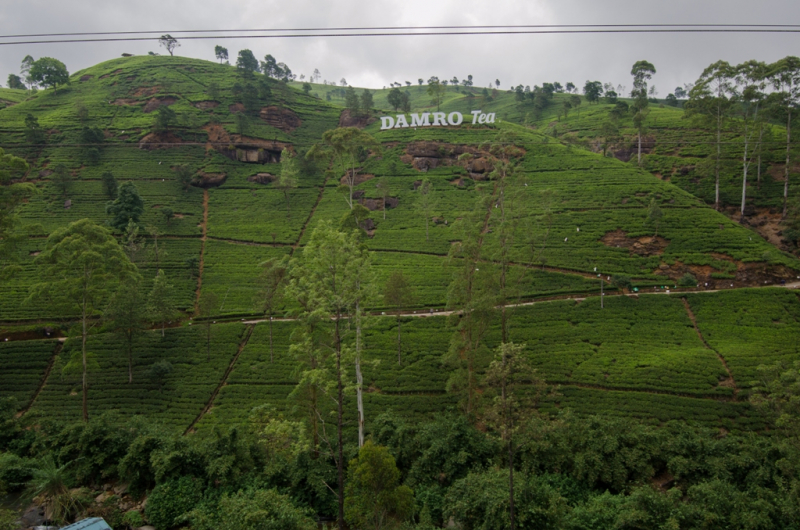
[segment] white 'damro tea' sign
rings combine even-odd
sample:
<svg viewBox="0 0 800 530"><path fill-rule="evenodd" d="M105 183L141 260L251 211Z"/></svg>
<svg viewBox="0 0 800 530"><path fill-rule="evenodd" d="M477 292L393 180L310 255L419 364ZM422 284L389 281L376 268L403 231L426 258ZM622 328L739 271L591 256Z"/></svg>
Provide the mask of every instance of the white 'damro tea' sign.
<svg viewBox="0 0 800 530"><path fill-rule="evenodd" d="M381 122L381 130L385 130L395 128L422 127L433 126L457 126L463 123L464 117L461 112L452 112L448 114L441 112L425 113L415 113L409 115L412 122L407 121L405 113L394 116L383 116L380 118ZM490 124L495 123L495 113L484 113L480 110L470 111L472 118L472 124Z"/></svg>

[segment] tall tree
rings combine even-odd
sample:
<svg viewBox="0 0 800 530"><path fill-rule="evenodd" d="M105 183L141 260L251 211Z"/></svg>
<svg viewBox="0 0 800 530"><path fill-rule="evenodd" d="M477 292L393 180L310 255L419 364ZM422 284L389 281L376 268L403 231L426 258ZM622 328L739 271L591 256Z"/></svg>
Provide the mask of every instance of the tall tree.
<svg viewBox="0 0 800 530"><path fill-rule="evenodd" d="M180 164L174 167L174 169L178 182L181 186L184 191L188 191L191 187L193 180L193 175L191 170L187 164Z"/></svg>
<svg viewBox="0 0 800 530"><path fill-rule="evenodd" d="M154 122L154 130L161 132L168 132L170 128L177 120L177 116L174 110L168 106L161 106L156 113L156 116Z"/></svg>
<svg viewBox="0 0 800 530"><path fill-rule="evenodd" d="M56 93L59 85L63 85L69 83L69 74L64 63L56 59L48 57L43 57L34 61L30 69L30 77L32 81L45 87L53 87Z"/></svg>
<svg viewBox="0 0 800 530"><path fill-rule="evenodd" d="M485 421L499 437L506 447L509 482L510 530L515 530L514 479L514 459L521 445L521 437L516 435L524 428L525 423L538 415L537 408L540 400L546 395L547 387L545 383L530 366L523 353L525 346L512 343L502 343L495 351L494 358L486 371L485 382L495 393L493 399L483 412Z"/></svg>
<svg viewBox="0 0 800 530"><path fill-rule="evenodd" d="M486 213L493 200L492 194L486 193L478 197L476 207L453 226L458 240L451 245L449 257L452 262L457 264L448 292L448 308L452 310L451 319L455 327L449 350L444 356L444 362L454 368L447 383L448 391L463 395L462 406L467 415L471 416L475 413L479 384L479 375L486 347L483 342L494 313L494 300L490 282L492 275L484 268L484 272L480 274L481 249L483 241Z"/></svg>
<svg viewBox="0 0 800 530"><path fill-rule="evenodd" d="M57 164L54 169L51 179L53 184L61 193L63 197L67 197L74 181L72 174L64 164Z"/></svg>
<svg viewBox="0 0 800 530"><path fill-rule="evenodd" d="M587 101L590 103L597 103L603 93L603 87L601 81L589 81L587 80L584 86L583 91Z"/></svg>
<svg viewBox="0 0 800 530"><path fill-rule="evenodd" d="M32 66L35 61L31 55L26 55L21 62L21 67L20 72L22 76L23 81L27 84L29 89L33 89L33 80L31 79L30 72Z"/></svg>
<svg viewBox="0 0 800 530"><path fill-rule="evenodd" d="M426 241L429 241L429 223L438 204L432 184L428 178L424 178L421 183L417 188L417 197L415 201L415 207L423 216L425 220L426 234Z"/></svg>
<svg viewBox="0 0 800 530"><path fill-rule="evenodd" d="M117 198L118 190L118 184L116 179L113 174L109 171L105 171L101 176L101 180L104 193L109 200L113 200Z"/></svg>
<svg viewBox="0 0 800 530"><path fill-rule="evenodd" d="M332 323L333 330L329 345L334 366L332 368L334 381L329 395L336 405L337 417L337 441L332 456L337 466L338 490L338 523L340 528L344 528L344 458L343 435L345 384L344 363L347 359L347 349L343 343L348 317L357 320L371 288L370 275L370 255L359 240L357 232L344 233L337 230L328 222L323 222L314 229L309 242L304 248L301 256L292 261L290 282L287 288L287 295L305 302L302 312L303 319L321 319ZM359 439L363 441L363 408L359 402ZM310 345L311 338L306 335L302 341ZM359 355L356 351L355 359L358 372ZM357 391L361 382L357 381Z"/></svg>
<svg viewBox="0 0 800 530"><path fill-rule="evenodd" d="M258 308L265 316L269 318L269 334L270 362L274 361L273 342L273 319L277 310L283 302L284 292L286 284L288 280L288 264L282 259L273 258L260 264L261 270L257 282L259 288L256 295L256 304Z"/></svg>
<svg viewBox="0 0 800 530"><path fill-rule="evenodd" d="M770 66L773 85L778 91L777 98L779 102L778 106L786 121L786 159L784 171L784 185L782 217L785 219L787 215L791 156L791 128L793 117L796 117L798 108L800 104L800 58L793 56L789 56Z"/></svg>
<svg viewBox="0 0 800 530"><path fill-rule="evenodd" d="M8 88L13 89L24 89L26 88L20 76L13 74L9 74L7 80L7 84Z"/></svg>
<svg viewBox="0 0 800 530"><path fill-rule="evenodd" d="M144 331L147 315L146 302L141 289L141 280L137 276L123 280L120 284L105 312L104 316L117 336L121 338L124 344L124 350L128 360L128 369L129 383L133 383L133 356L135 339Z"/></svg>
<svg viewBox="0 0 800 530"><path fill-rule="evenodd" d="M25 118L25 136L28 143L38 145L46 144L46 135L44 130L39 123L36 117L29 113Z"/></svg>
<svg viewBox="0 0 800 530"><path fill-rule="evenodd" d="M144 212L144 203L140 196L136 187L132 182L127 182L119 188L118 197L106 207L106 213L113 217L109 221L109 225L117 231L123 231L131 221L138 224Z"/></svg>
<svg viewBox="0 0 800 530"><path fill-rule="evenodd" d="M397 528L414 513L414 494L410 487L401 484L401 473L387 447L374 444L369 441L359 449L358 457L349 462L345 506L347 520L357 528L372 529Z"/></svg>
<svg viewBox="0 0 800 530"><path fill-rule="evenodd" d="M403 94L399 88L393 88L389 93L387 97L388 103L393 107L396 113L398 108L402 106L403 102Z"/></svg>
<svg viewBox="0 0 800 530"><path fill-rule="evenodd" d="M259 63L251 50L247 49L244 49L239 51L236 64L237 69L244 77L249 78L253 77L254 73L259 71Z"/></svg>
<svg viewBox="0 0 800 530"><path fill-rule="evenodd" d="M165 337L165 325L178 317L178 311L172 299L172 295L173 287L168 283L164 270L158 269L158 272L154 280L153 285L147 299L147 311L149 320L155 324L160 325L162 337Z"/></svg>
<svg viewBox="0 0 800 530"><path fill-rule="evenodd" d="M647 89L647 81L651 79L656 70L652 64L646 61L638 61L632 67L631 74L633 77L633 87L632 95L634 99L633 107L634 111L633 123L637 130L638 142L637 164L641 166L641 155L642 137L645 130L645 121L649 112L649 105Z"/></svg>
<svg viewBox="0 0 800 530"><path fill-rule="evenodd" d="M368 89L364 89L361 95L359 104L361 113L365 116L369 116L374 106L374 101L373 94Z"/></svg>
<svg viewBox="0 0 800 530"><path fill-rule="evenodd" d="M386 220L386 207L387 199L390 193L390 187L388 179L385 177L381 177L376 184L376 188L379 194L382 199L382 203L383 219Z"/></svg>
<svg viewBox="0 0 800 530"><path fill-rule="evenodd" d="M378 151L380 146L373 136L355 127L345 127L326 131L322 136L322 142L314 145L307 153L307 158L321 160L327 159L335 169L344 171L344 179L349 192L347 198L348 205L352 210L354 205L353 194L357 182L358 168L362 155L366 156L369 151Z"/></svg>
<svg viewBox="0 0 800 530"><path fill-rule="evenodd" d="M509 302L518 291L518 281L514 281L510 278L511 268L511 258L515 242L515 236L520 217L517 207L523 187L520 181L521 173L513 159L523 157L524 151L516 146L518 138L512 133L503 129L492 142L488 142L482 147L494 157L494 167L489 176L495 183L494 189L495 201L488 222L497 236L497 251L493 257L499 268L496 278L497 303L500 307L501 319L501 340L508 343L509 323Z"/></svg>
<svg viewBox="0 0 800 530"><path fill-rule="evenodd" d="M31 290L31 299L44 299L50 301L54 306L63 308L66 314L80 314L81 329L82 387L82 412L84 421L88 421L88 362L86 344L92 319L114 292L120 280L138 276L138 272L110 232L87 219L83 219L53 232L48 238L45 250L34 260L40 267L40 276L43 281L34 285Z"/></svg>
<svg viewBox="0 0 800 530"><path fill-rule="evenodd" d="M345 103L346 107L350 110L350 116L356 117L360 115L361 111L360 103L358 95L353 87L348 87L345 93Z"/></svg>
<svg viewBox="0 0 800 530"><path fill-rule="evenodd" d="M297 188L299 184L299 180L300 170L295 155L287 149L284 148L281 153L280 164L280 173L275 187L280 190L284 195L287 207L287 219L290 219L290 209L289 192Z"/></svg>
<svg viewBox="0 0 800 530"><path fill-rule="evenodd" d="M741 119L740 126L743 132L743 144L742 166L743 170L742 185L742 195L740 211L740 220L744 222L747 190L748 172L756 152L760 150L766 123L764 119L763 104L766 98L764 91L766 84L767 67L765 63L754 61L748 61L736 67L737 103L736 108Z"/></svg>
<svg viewBox="0 0 800 530"><path fill-rule="evenodd" d="M227 61L229 57L227 48L223 47L219 45L215 45L215 56L220 62L221 65L223 61Z"/></svg>
<svg viewBox="0 0 800 530"><path fill-rule="evenodd" d="M169 53L172 57L175 49L180 46L180 44L177 39L176 39L169 34L165 34L158 39L159 45L165 48Z"/></svg>
<svg viewBox="0 0 800 530"><path fill-rule="evenodd" d="M735 73L734 68L728 63L724 61L718 61L705 69L689 93L689 99L685 106L688 116L696 116L715 127L716 131L715 186L715 207L718 211L721 207L720 198L720 167L722 155L722 132L728 121L732 103L730 96L734 93L732 83Z"/></svg>
<svg viewBox="0 0 800 530"><path fill-rule="evenodd" d="M414 294L412 286L402 271L394 271L390 276L385 286L384 295L384 304L396 310L397 330L398 365L402 364L401 320L402 309L410 306L414 301Z"/></svg>
<svg viewBox="0 0 800 530"><path fill-rule="evenodd" d="M444 97L446 91L446 87L436 76L432 76L427 83L427 93L431 98L431 103L437 105L437 111L441 110L440 109L440 105Z"/></svg>

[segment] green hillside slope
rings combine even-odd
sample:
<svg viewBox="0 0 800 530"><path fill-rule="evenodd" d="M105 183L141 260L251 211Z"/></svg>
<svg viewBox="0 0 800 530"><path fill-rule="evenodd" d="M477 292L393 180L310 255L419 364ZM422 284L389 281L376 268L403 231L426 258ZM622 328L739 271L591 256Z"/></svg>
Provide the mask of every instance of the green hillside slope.
<svg viewBox="0 0 800 530"><path fill-rule="evenodd" d="M365 245L372 251L379 284L400 269L409 278L416 296L405 326L408 363L397 367L394 318L377 318L366 335L367 355L382 362L366 369L369 415L389 408L419 419L458 400L445 391L449 370L441 363L453 331L444 317L412 318L444 310L452 274L463 262L448 255L469 219L481 221L480 276L495 276L500 253L497 181L488 177L497 160L490 150L508 140L517 148L510 161L517 177L507 193L516 197L510 273L520 301L595 296L601 288L618 291L610 280L628 276L640 298L614 297L600 311L598 299L550 301L514 312L516 340L527 343L530 359L550 382L563 385L561 395L547 406L660 420L683 419L742 429L763 427L745 400L755 364L798 357L788 338L756 361L739 346L748 336L728 333L742 305L761 304L782 315L780 328L770 319L752 320L753 335L797 332L797 297L783 290L737 291L742 288L795 282L800 274L799 260L704 203L703 184L695 190L681 178L652 175L660 149L649 154L645 170L563 140L552 128L590 133L607 108L587 105L560 122L548 113L535 122L503 92L490 101L449 90L442 110L497 112L496 124L381 130L379 121L355 120L379 141L382 149L362 153L355 199L372 211ZM265 402L289 409L287 398L298 378L287 352L294 323L281 321L276 327L276 362L268 363L266 325L233 322L260 316L253 303L261 262L300 250L321 220L337 223L350 211L340 186L346 169L335 165L303 163L298 187L285 194L274 184L283 148L303 154L328 130L353 121L317 84L309 94L261 75L248 79L229 66L178 57L128 57L103 63L74 74L68 87L38 93L0 111L0 144L32 166L26 178L41 191L18 209L25 240L0 260L21 266L13 277L0 279L0 339L13 339L1 349L0 389L43 417L77 419L81 400L74 376L62 370L79 344L69 315L25 298L40 274L34 261L53 231L83 217L103 224L109 219L102 175L110 171L119 183L134 182L145 204L146 247L136 258L148 291L158 269L164 269L183 317L163 340L158 332L148 332L137 348L134 384L126 385L127 363L116 340L99 328L89 342L100 368L92 377L90 409L147 415L169 422L179 429L242 422L252 407ZM203 293L217 294L210 359L193 313ZM730 293L686 293L688 308L680 298L652 294L674 292L686 274L698 280L699 290L737 289ZM417 189L425 178L431 183L436 204L431 220L419 213ZM15 341L47 325L68 338L59 349L53 341ZM682 123L675 109L655 109L651 115L671 135ZM161 384L148 375L154 361L168 359L175 368ZM46 142L31 143L28 115L37 119ZM54 181L61 164L73 179L65 193ZM410 88L416 110L431 104L423 90ZM163 108L175 112L167 127L155 127ZM378 298L368 308L380 317L387 309ZM376 184L384 178L389 188L386 203ZM102 132L103 141L86 141L93 127ZM648 217L654 204L664 214L656 223ZM496 329L485 341L488 349L500 342ZM185 167L193 182L185 187L178 176ZM374 98L379 109L387 106L383 91Z"/></svg>

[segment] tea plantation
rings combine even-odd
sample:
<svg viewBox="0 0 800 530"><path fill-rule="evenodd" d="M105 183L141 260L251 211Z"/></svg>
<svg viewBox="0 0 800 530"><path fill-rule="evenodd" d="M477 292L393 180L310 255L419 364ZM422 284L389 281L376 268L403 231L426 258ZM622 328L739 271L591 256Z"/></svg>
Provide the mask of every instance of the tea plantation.
<svg viewBox="0 0 800 530"><path fill-rule="evenodd" d="M379 116L392 114L385 90L375 91L373 115L356 119L343 110L339 92L326 85L313 85L309 93L265 76L245 77L233 67L178 56L118 58L72 74L69 86L30 94L20 90L0 89L0 144L6 153L24 158L31 168L23 178L39 191L17 209L19 243L0 254L0 266L13 265L14 274L0 277L0 397L12 396L37 419L77 420L81 412L80 374L69 361L81 351L77 315L28 296L42 274L37 259L53 231L83 218L107 224L108 172L119 185L134 183L144 205L135 261L148 293L159 269L164 271L181 314L165 330L147 330L134 343L132 383L122 341L104 325L94 327L87 346L91 359L88 402L90 414L112 411L164 421L179 432L245 423L253 407L268 403L287 415L298 412L290 395L299 379L298 363L288 351L298 324L283 315L298 304L284 300L271 329L256 301L263 262L298 255L322 221L339 224L350 211L344 179L349 168L339 162L307 160L302 156L335 127L355 125L374 136L380 147L358 153L354 199L370 210L364 244L370 251L379 292L394 272L403 271L413 295L401 316L401 364L398 360L397 319L380 294L369 300L370 319L363 334L366 418L388 410L416 421L458 406L458 397L446 391L451 368L443 361L455 329L453 319L439 314L448 308L448 288L464 258L450 255L469 220L481 220L479 264L485 276L498 272L501 249L499 181L491 175L498 147L513 146L504 196L514 198L503 211L513 221L509 274L519 306L510 310L510 339L525 344L528 361L559 391L541 404L542 410L635 417L656 424L675 419L726 429L759 430L766 425L746 399L761 365L799 360L800 301L794 291L773 286L800 279L800 260L707 205L713 187L703 169L709 155L709 132L684 120L682 109L652 108L649 127L656 140L641 168L598 152L596 131L613 105L586 105L562 118L557 94L551 109L534 118L504 90L489 98L448 90L441 105L443 112L481 110L498 114L495 124L380 130ZM779 183L764 166L762 183L752 193L754 206L773 209L780 202ZM282 150L298 153L299 178L296 187L279 188ZM499 322L493 322L480 346L479 375L487 368L491 350L501 342ZM434 111L423 89L410 87L412 111ZM735 203L737 178L733 170L724 173L724 202ZM430 184L432 208L425 214L419 206L424 181ZM208 293L217 303L202 319L194 311ZM356 423L354 401L348 394L349 429ZM632 122L622 120L622 135L633 135ZM40 334L45 329L66 340L61 343ZM600 308L601 283L607 294Z"/></svg>

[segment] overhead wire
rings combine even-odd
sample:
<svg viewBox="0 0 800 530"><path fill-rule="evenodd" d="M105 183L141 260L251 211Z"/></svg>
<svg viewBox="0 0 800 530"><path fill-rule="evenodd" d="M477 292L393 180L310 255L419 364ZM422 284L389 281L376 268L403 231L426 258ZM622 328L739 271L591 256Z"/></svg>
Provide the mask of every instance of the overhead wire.
<svg viewBox="0 0 800 530"><path fill-rule="evenodd" d="M133 36L166 34L183 40L281 38L317 38L419 36L452 36L554 34L668 33L800 33L800 25L784 24L564 24L560 25L485 25L463 26L388 26L320 28L282 28L206 30L138 31L47 33L0 35L0 46L27 44L151 41L154 36ZM97 37L63 39L58 37ZM43 39L47 40L6 40L11 39Z"/></svg>

